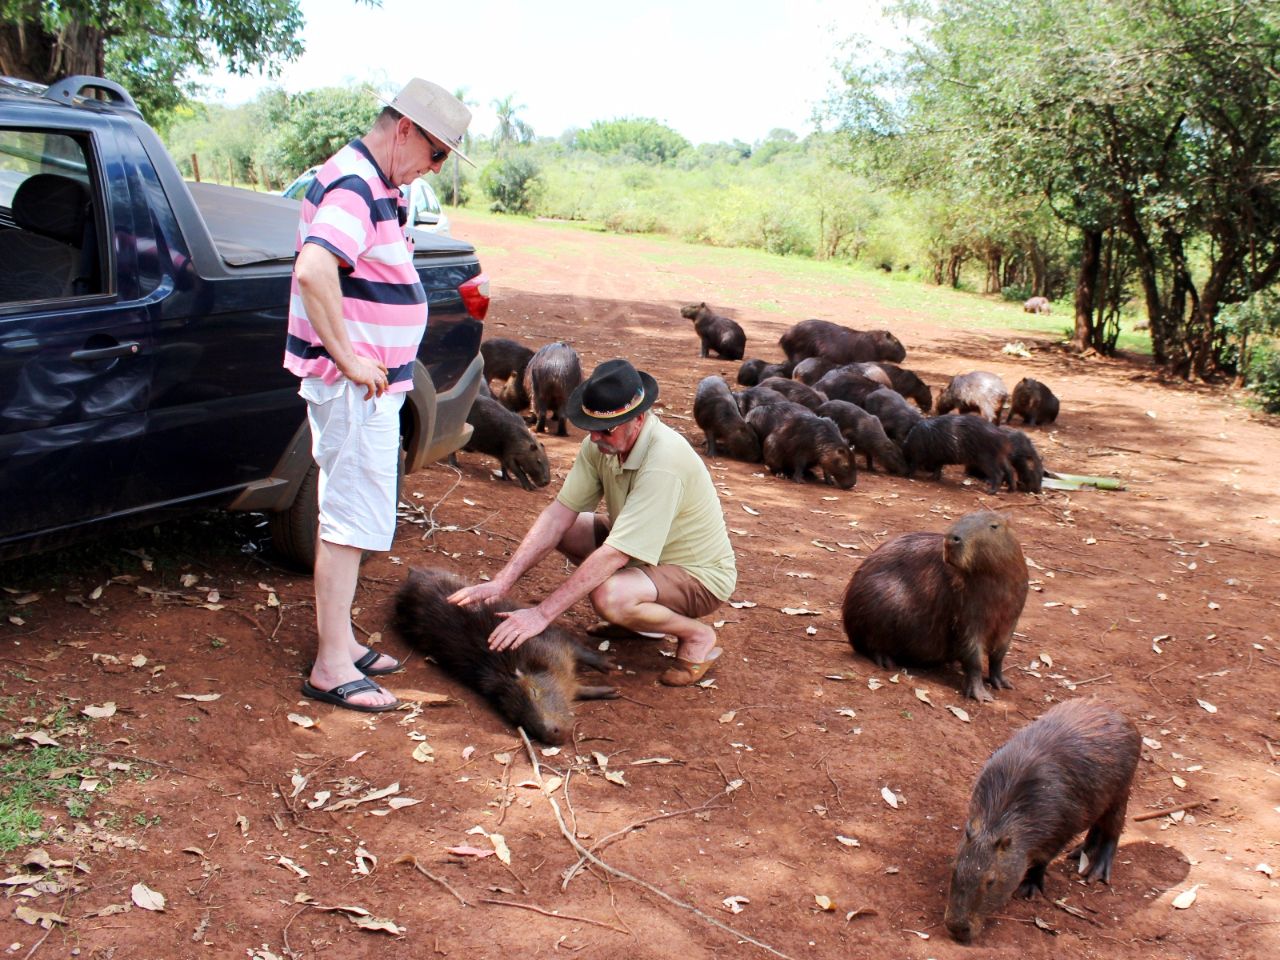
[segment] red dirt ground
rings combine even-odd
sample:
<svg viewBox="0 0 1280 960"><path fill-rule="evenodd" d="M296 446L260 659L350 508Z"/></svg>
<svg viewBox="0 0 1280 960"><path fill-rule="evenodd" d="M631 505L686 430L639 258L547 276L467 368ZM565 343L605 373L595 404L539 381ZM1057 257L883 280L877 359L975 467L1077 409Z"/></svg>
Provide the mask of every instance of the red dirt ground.
<svg viewBox="0 0 1280 960"><path fill-rule="evenodd" d="M1278 431L1217 391L1164 382L1137 360L1079 360L1021 333L1031 359L1001 354L1008 332L942 329L915 312L889 309L856 281L806 291L780 266L730 270L719 255L660 242L459 216L456 232L477 244L494 289L486 335L573 343L586 368L624 354L661 381L663 417L703 450L690 410L697 380L738 365L698 356L697 339L677 306L704 298L747 328L748 355L778 359L777 335L805 316L894 329L935 394L951 374L975 368L1046 381L1063 401L1058 425L1030 431L1051 469L1121 477L1127 491L987 495L949 468L941 484L863 472L851 491L766 477L758 465L710 460L741 571L734 602L715 613L726 653L710 687L672 690L655 683L671 643L614 642L624 700L581 704L574 747L538 756L542 777L564 778L550 796L586 846L635 825L599 854L647 887L594 868L563 884L575 859L517 735L476 698L417 657L388 686L449 695L447 704L372 718L299 699L299 672L312 654L311 584L255 551L262 532L250 518L198 517L1 569L4 733L46 731L65 745L96 744L98 788L84 817L51 807L35 849L86 868L23 866L31 846L6 855L9 880L0 955L97 957L690 957L1110 958L1271 956L1280 949L1275 868L1280 869L1280 702ZM941 923L951 860L975 775L992 750L1054 702L1093 693L1133 717L1146 740L1111 887L1080 884L1060 860L1048 872L1048 900L1010 903L972 948L952 943ZM984 707L960 697L956 669L889 674L851 653L838 623L841 592L862 557L885 539L910 530L942 531L956 516L987 507L1010 515L1031 565L1032 588L1005 671L1017 687ZM442 566L472 579L493 574L565 476L582 433L546 438L553 485L530 493L492 477L493 461L472 453L409 477L395 550L367 562L358 597L360 627L382 634L394 591L412 564ZM537 601L566 573L549 559L521 584L520 598ZM511 863L448 853L447 847L493 848L485 833L503 835ZM165 912L124 909L137 882L164 895ZM397 930L363 930L338 907L359 907ZM322 808L397 784L398 793L333 812ZM19 920L27 910L66 918L47 932ZM1196 801L1202 807L1137 823L1136 816ZM79 711L111 701L115 716L93 720ZM582 628L595 618L580 604L565 619ZM1175 910L1174 897L1194 887L1195 904ZM425 735L432 762L412 757ZM735 915L723 901L747 897Z"/></svg>

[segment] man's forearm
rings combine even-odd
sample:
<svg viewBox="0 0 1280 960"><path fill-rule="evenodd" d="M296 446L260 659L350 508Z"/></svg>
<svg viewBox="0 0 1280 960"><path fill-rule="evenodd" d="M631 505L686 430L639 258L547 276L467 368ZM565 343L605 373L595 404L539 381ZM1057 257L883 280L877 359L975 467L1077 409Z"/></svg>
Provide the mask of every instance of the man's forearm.
<svg viewBox="0 0 1280 960"><path fill-rule="evenodd" d="M556 547L577 516L557 501L553 501L540 514L519 545L511 558L494 579L508 592L525 573Z"/></svg>

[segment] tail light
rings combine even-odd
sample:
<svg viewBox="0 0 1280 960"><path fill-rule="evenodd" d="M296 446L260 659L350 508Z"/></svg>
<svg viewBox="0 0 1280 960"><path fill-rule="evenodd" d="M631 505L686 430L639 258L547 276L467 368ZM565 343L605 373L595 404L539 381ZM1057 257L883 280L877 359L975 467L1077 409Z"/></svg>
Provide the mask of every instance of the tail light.
<svg viewBox="0 0 1280 960"><path fill-rule="evenodd" d="M471 316L478 320L484 320L490 303L489 288L489 282L486 274L480 274L463 283L458 289L466 309Z"/></svg>

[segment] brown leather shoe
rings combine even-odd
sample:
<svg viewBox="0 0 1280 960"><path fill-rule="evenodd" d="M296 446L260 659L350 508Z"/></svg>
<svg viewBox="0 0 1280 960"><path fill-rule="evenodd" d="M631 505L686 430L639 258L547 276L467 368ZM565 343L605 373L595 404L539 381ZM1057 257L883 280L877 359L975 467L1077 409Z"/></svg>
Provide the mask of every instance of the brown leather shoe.
<svg viewBox="0 0 1280 960"><path fill-rule="evenodd" d="M723 652L721 648L715 646L707 660L700 662L694 662L677 657L674 666L663 672L659 679L660 683L667 686L678 687L694 685L703 679Z"/></svg>

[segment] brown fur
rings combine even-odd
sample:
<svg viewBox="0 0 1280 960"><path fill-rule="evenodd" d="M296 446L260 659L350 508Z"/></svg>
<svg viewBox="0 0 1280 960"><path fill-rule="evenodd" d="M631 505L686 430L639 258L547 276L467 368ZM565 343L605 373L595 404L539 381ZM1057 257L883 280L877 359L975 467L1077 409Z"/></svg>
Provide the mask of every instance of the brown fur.
<svg viewBox="0 0 1280 960"><path fill-rule="evenodd" d="M486 639L500 621L496 613L516 609L517 605L504 601L492 606L461 607L447 602L447 597L467 583L446 571L414 568L396 596L392 624L409 645L429 656L444 672L480 693L511 724L522 727L533 737L550 744L563 744L572 732L572 701L617 697L616 689L609 686L581 686L574 670L580 662L606 672L610 662L598 653L577 643L568 632L554 625L513 650L490 651Z"/></svg>
<svg viewBox="0 0 1280 960"><path fill-rule="evenodd" d="M954 410L966 414L976 414L998 426L1009 395L1007 388L997 375L982 370L954 376L938 397L937 414L945 414Z"/></svg>
<svg viewBox="0 0 1280 960"><path fill-rule="evenodd" d="M867 471L872 469L874 457L886 471L901 475L906 473L905 460L899 447L888 438L878 418L852 403L840 400L831 400L818 407L817 416L827 417L836 423L847 444L856 452L864 454Z"/></svg>
<svg viewBox="0 0 1280 960"><path fill-rule="evenodd" d="M761 371L766 365L766 361L758 358L746 360L740 366L736 376L737 384L749 387L758 384L761 377Z"/></svg>
<svg viewBox="0 0 1280 960"><path fill-rule="evenodd" d="M746 414L745 421L756 433L762 443L774 429L787 420L800 416L812 415L812 411L802 405L784 399L780 402L756 405Z"/></svg>
<svg viewBox="0 0 1280 960"><path fill-rule="evenodd" d="M928 414L932 408L933 400L931 390L915 372L891 363L880 362L876 364L889 376L892 388L905 398L915 403L923 413Z"/></svg>
<svg viewBox="0 0 1280 960"><path fill-rule="evenodd" d="M977 416L969 414L955 414L925 419L912 428L903 447L908 477L912 477L918 469L931 472L933 481L941 481L942 467L953 464L963 465L987 482L989 493L995 494L1004 483L1013 491L1015 483L1011 458L1011 438L998 427Z"/></svg>
<svg viewBox="0 0 1280 960"><path fill-rule="evenodd" d="M1059 412L1059 400L1046 385L1030 378L1023 378L1016 385L1012 394L1008 420L1018 415L1022 418L1024 425L1037 426L1042 424L1055 422Z"/></svg>
<svg viewBox="0 0 1280 960"><path fill-rule="evenodd" d="M696 392L693 410L695 423L704 431L708 456L715 457L719 446L729 457L750 462L758 462L762 456L759 437L744 420L726 382L720 376L708 376L700 382Z"/></svg>
<svg viewBox="0 0 1280 960"><path fill-rule="evenodd" d="M1087 880L1100 879L1108 883L1141 750L1141 738L1133 723L1109 705L1094 699L1075 699L1061 703L1018 732L992 755L980 773L971 798L965 831L951 875L945 924L955 940L967 943L982 929L985 918L1002 908L1011 896L1030 897L1037 891L1044 895L1045 869L1074 836L1087 831L1084 841L1067 856L1078 860Z"/></svg>
<svg viewBox="0 0 1280 960"><path fill-rule="evenodd" d="M1052 307L1050 301L1046 298L1042 296L1033 296L1025 301L1023 305L1024 312L1047 315L1052 313Z"/></svg>
<svg viewBox="0 0 1280 960"><path fill-rule="evenodd" d="M879 418L887 435L900 447L904 447L907 438L913 427L923 419L918 410L909 405L905 399L895 391L887 388L880 388L864 396L862 405L865 409Z"/></svg>
<svg viewBox="0 0 1280 960"><path fill-rule="evenodd" d="M532 399L536 415L536 432L545 432L548 418L553 416L558 422L556 435L567 436L567 428L564 408L569 396L583 379L580 360L576 350L562 341L545 345L536 352L526 367L524 378L526 392Z"/></svg>
<svg viewBox="0 0 1280 960"><path fill-rule="evenodd" d="M815 389L831 400L842 400L862 407L868 396L873 392L883 388L883 384L867 377L853 370L848 366L843 366L831 370L820 378L814 385Z"/></svg>
<svg viewBox="0 0 1280 960"><path fill-rule="evenodd" d="M519 412L530 407L530 399L524 387L524 372L535 351L513 340L506 338L495 338L482 342L480 349L483 357L485 381L500 381L501 385L493 396L508 409Z"/></svg>
<svg viewBox="0 0 1280 960"><path fill-rule="evenodd" d="M776 376L762 379L757 386L770 389L781 394L789 400L804 405L813 411L825 401L825 397L812 388L798 381Z"/></svg>
<svg viewBox="0 0 1280 960"><path fill-rule="evenodd" d="M932 665L959 659L965 674L964 695L980 700L993 700L982 681L982 659L985 652L989 665L989 682L993 688L1011 688L1001 669L1029 589L1023 552L1004 517L988 510L964 515L945 533L907 533L880 545L854 573L844 595L842 613L845 632L854 649L886 669L895 669L897 663Z"/></svg>
<svg viewBox="0 0 1280 960"><path fill-rule="evenodd" d="M804 482L811 467L820 468L825 482L846 489L856 485L856 465L851 452L833 421L810 414L788 417L773 428L763 441L763 458L766 465L773 473L787 476L796 482Z"/></svg>
<svg viewBox="0 0 1280 960"><path fill-rule="evenodd" d="M745 350L746 336L742 327L730 318L716 314L703 302L696 304L690 304L680 308L682 317L693 321L695 330L701 341L701 357L706 358L709 351L714 351L724 360L742 360Z"/></svg>
<svg viewBox="0 0 1280 960"><path fill-rule="evenodd" d="M906 351L900 341L888 330L857 331L829 321L811 319L797 323L782 335L779 342L790 361L794 364L806 358L816 356L824 357L838 364L883 360L893 362L900 362L905 359Z"/></svg>
<svg viewBox="0 0 1280 960"><path fill-rule="evenodd" d="M791 374L792 378L808 386L814 386L818 380L831 370L835 369L837 365L832 361L822 357L809 357L796 364Z"/></svg>
<svg viewBox="0 0 1280 960"><path fill-rule="evenodd" d="M473 426L473 434L463 449L487 454L498 459L501 465L503 479L515 479L527 490L548 485L550 478L549 463L544 447L529 430L521 417L493 399L477 396L467 417L467 422Z"/></svg>

